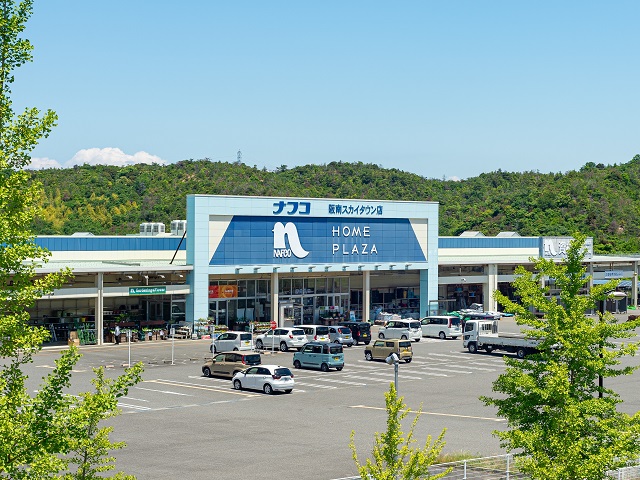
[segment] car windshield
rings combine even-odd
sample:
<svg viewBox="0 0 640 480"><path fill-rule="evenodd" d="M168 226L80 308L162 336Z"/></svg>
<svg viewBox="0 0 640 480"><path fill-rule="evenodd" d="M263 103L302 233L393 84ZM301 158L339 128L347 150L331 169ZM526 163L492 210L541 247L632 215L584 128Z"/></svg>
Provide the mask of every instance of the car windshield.
<svg viewBox="0 0 640 480"><path fill-rule="evenodd" d="M261 364L261 358L260 354L253 354L249 355L245 355L244 358L244 362L242 363L249 365L257 365Z"/></svg>
<svg viewBox="0 0 640 480"><path fill-rule="evenodd" d="M240 339L244 341L250 341L251 339L251 334L249 333L244 333L240 334Z"/></svg>
<svg viewBox="0 0 640 480"><path fill-rule="evenodd" d="M319 335L327 335L329 334L329 330L328 327L324 326L318 326L320 327L316 327L316 334Z"/></svg>
<svg viewBox="0 0 640 480"><path fill-rule="evenodd" d="M274 372L275 375L278 376L292 376L292 374L289 368L276 368Z"/></svg>
<svg viewBox="0 0 640 480"><path fill-rule="evenodd" d="M291 333L294 335L305 335L304 331L301 329L295 329L294 331L293 329Z"/></svg>
<svg viewBox="0 0 640 480"><path fill-rule="evenodd" d="M338 354L343 352L343 349L341 345L331 345L329 350L331 354Z"/></svg>

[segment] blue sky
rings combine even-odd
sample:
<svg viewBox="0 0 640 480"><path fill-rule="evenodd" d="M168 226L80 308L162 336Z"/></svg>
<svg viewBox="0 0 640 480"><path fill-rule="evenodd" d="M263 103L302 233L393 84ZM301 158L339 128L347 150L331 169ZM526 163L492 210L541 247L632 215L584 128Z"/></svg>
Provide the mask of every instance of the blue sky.
<svg viewBox="0 0 640 480"><path fill-rule="evenodd" d="M556 172L578 169L588 162L611 164L627 162L640 151L640 29L640 1L461 1L232 1L37 0L25 34L35 46L34 62L17 70L13 105L55 109L60 125L33 152L34 166L98 163L173 162L190 158L235 161L239 149L245 164L273 170L282 165L322 164L337 161L372 163L433 178L466 178L494 170Z"/></svg>

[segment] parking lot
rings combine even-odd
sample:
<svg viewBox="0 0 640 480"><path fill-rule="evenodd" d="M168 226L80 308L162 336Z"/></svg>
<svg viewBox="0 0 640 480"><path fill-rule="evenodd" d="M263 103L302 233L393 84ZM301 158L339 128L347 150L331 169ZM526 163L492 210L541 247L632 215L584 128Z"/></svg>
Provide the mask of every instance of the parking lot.
<svg viewBox="0 0 640 480"><path fill-rule="evenodd" d="M207 478L256 478L273 479L306 478L330 480L356 474L348 445L351 431L355 430L355 441L362 459L370 452L375 432L383 431L386 426L384 395L394 378L394 367L382 362L365 361L363 345L345 349L345 368L341 371L293 370L291 352L263 353L263 364L274 363L292 368L296 384L292 394L265 395L261 391L235 391L229 379L203 377L201 367L205 356L210 356L208 340L183 340L169 341L135 343L131 345L131 361L145 363L144 381L132 388L119 404L123 414L111 421L114 427L113 440L125 440L129 447L117 453L119 468L142 479ZM447 427L445 452L465 451L480 456L505 453L491 432L505 427L505 422L495 416L494 409L486 407L478 400L479 395L491 394L491 383L505 369L501 354L471 354L462 349L462 340L425 339L413 344L414 361L399 365L398 391L412 410L423 409L416 431L416 439L422 444L427 435L436 436ZM73 392L90 389L91 367L104 366L111 376L121 373L129 358L129 345L80 348L83 356L74 373ZM638 395L640 373L627 378L607 380L625 399L622 409L631 413L640 410ZM52 367L58 354L55 349L48 349L38 356L29 373L32 380L38 379ZM518 330L513 321L502 319L502 330Z"/></svg>

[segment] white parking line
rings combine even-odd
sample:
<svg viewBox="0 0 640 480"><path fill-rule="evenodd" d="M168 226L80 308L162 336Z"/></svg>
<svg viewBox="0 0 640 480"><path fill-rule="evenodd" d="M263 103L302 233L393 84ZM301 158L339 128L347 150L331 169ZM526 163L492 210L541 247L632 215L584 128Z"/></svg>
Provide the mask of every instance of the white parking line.
<svg viewBox="0 0 640 480"><path fill-rule="evenodd" d="M135 388L139 390L142 390L154 392L169 394L183 396L192 396L194 395L183 393L175 392L163 390L159 390L141 387L136 386Z"/></svg>
<svg viewBox="0 0 640 480"><path fill-rule="evenodd" d="M331 385L325 385L315 384L303 382L295 382L296 386L300 385L308 387L322 388L327 389L335 389L338 387Z"/></svg>
<svg viewBox="0 0 640 480"><path fill-rule="evenodd" d="M141 410L145 411L147 410L151 410L151 408L149 407L140 406L128 404L123 404L125 403L118 402L118 406L122 408L128 408L136 410Z"/></svg>
<svg viewBox="0 0 640 480"><path fill-rule="evenodd" d="M495 422L506 422L506 420L499 418L483 417L464 415L433 412L426 412L424 411L419 413L422 415L441 416L450 417L465 418L481 420L485 420ZM379 410L387 410L383 407L377 407L362 405L354 405L349 408L357 408ZM418 412L412 409L412 413L418 413Z"/></svg>

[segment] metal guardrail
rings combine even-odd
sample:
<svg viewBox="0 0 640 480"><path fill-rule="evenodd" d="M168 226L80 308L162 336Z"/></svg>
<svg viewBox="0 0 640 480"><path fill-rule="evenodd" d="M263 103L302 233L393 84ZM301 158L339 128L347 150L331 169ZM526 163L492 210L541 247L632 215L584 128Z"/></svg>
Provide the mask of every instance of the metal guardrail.
<svg viewBox="0 0 640 480"><path fill-rule="evenodd" d="M450 480L525 480L529 478L524 474L517 471L512 453L503 455L477 458L439 464L435 464L430 467L430 474L437 474L443 472L449 468L452 468L451 472L443 478ZM608 477L614 480L640 480L640 459L637 460L638 464L607 472ZM333 480L362 480L360 476L355 476Z"/></svg>

